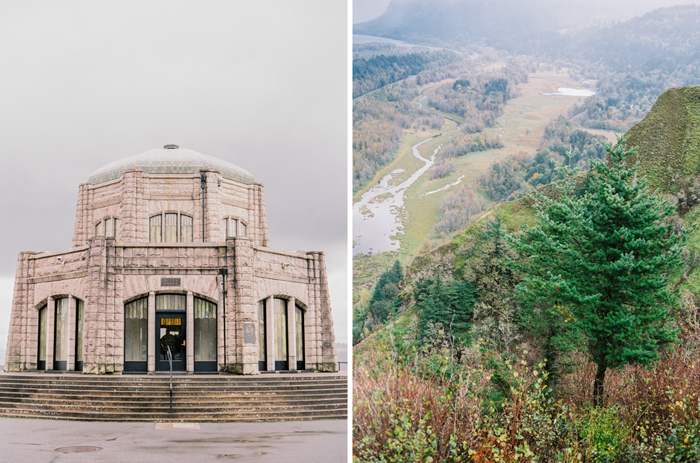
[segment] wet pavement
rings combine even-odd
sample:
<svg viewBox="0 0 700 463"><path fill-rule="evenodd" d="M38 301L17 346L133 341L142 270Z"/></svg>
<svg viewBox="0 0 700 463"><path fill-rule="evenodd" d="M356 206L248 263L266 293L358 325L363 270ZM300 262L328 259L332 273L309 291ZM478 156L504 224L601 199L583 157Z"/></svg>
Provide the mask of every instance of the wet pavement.
<svg viewBox="0 0 700 463"><path fill-rule="evenodd" d="M267 462L348 462L348 420L303 421L260 423L199 423L199 428L190 424L171 424L156 426L156 423L87 422L35 419L0 418L0 462L145 462L187 462L230 461L262 463Z"/></svg>

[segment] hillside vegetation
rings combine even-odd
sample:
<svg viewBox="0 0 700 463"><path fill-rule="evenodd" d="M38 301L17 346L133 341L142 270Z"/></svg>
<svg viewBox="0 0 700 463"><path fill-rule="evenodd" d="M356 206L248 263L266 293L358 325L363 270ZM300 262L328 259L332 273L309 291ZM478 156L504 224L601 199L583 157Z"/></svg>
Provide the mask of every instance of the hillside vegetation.
<svg viewBox="0 0 700 463"><path fill-rule="evenodd" d="M699 157L697 117L700 88L679 88L663 93L647 116L627 133L626 146L637 146L636 155L624 157L624 166L608 158L595 169L540 188L540 194L500 204L474 217L448 244L414 258L399 280L397 263L384 278L392 284L373 300L386 325L358 335L362 340L355 349L355 380L354 453L358 461L464 461L481 462L540 461L643 462L700 461L700 274L696 272L700 231L694 226L700 216ZM605 239L596 234L601 249L619 249L620 266L612 270L623 309L613 319L589 317L600 306L582 292L611 280L609 276L586 282L585 273L601 267L601 263L589 266L567 259L582 252L580 260L597 254L595 242L587 248L576 244L587 232L567 233L580 221L598 221L602 231L616 213L619 217ZM594 332L601 323L611 323L621 353L644 328L651 334L638 346L608 364L595 355L604 350ZM625 220L625 213L610 212L626 201L643 206ZM655 304L642 303L640 293L655 288ZM654 209L658 215L644 226L640 218ZM555 220L545 234L536 233L548 220ZM641 323L638 329L621 328L629 323ZM665 251L669 257L650 264ZM530 239L523 241L522 231L528 229ZM601 157L590 154L589 163ZM546 244L557 237L559 245ZM642 316L647 305L654 310ZM636 171L628 169L638 162Z"/></svg>

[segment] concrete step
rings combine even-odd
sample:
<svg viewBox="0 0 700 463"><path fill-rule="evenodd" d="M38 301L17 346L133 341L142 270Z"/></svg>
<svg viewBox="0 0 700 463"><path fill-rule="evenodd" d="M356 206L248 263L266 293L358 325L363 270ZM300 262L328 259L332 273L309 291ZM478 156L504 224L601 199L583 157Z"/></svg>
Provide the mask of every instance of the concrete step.
<svg viewBox="0 0 700 463"><path fill-rule="evenodd" d="M173 414L168 413L170 408L169 376L116 375L112 376L57 375L37 373L33 374L0 374L0 416L34 417L77 420L138 421L261 421L347 418L348 378L341 375L298 374L294 375L271 375L263 377L221 376L202 376L173 377Z"/></svg>

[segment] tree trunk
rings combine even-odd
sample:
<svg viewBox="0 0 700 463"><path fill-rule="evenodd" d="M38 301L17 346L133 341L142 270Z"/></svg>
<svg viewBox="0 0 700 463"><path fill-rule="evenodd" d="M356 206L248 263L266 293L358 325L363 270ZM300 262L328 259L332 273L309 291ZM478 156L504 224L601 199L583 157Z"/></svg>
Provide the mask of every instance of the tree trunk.
<svg viewBox="0 0 700 463"><path fill-rule="evenodd" d="M601 363L597 365L596 377L595 375L593 394L593 404L596 408L602 405L602 401L604 392L604 385L605 375L607 368L606 363Z"/></svg>

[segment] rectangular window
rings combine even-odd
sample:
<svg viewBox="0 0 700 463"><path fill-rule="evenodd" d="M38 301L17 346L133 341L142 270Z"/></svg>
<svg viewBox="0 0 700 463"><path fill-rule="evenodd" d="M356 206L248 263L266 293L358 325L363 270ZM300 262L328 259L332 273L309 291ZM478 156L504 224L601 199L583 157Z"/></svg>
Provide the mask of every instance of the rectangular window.
<svg viewBox="0 0 700 463"><path fill-rule="evenodd" d="M180 241L183 242L193 242L193 220L191 216L181 215L180 218L181 222Z"/></svg>
<svg viewBox="0 0 700 463"><path fill-rule="evenodd" d="M275 336L274 341L275 361L287 361L287 300L284 299L274 298L274 326Z"/></svg>
<svg viewBox="0 0 700 463"><path fill-rule="evenodd" d="M162 215L157 215L150 218L149 225L149 242L161 242L162 238Z"/></svg>
<svg viewBox="0 0 700 463"><path fill-rule="evenodd" d="M258 307L259 313L258 334L257 338L258 352L258 358L259 362L266 362L266 340L265 335L266 329L266 315L265 300L261 300L263 301L259 301Z"/></svg>
<svg viewBox="0 0 700 463"><path fill-rule="evenodd" d="M39 330L38 361L46 361L46 353L47 331L47 307L45 306L39 310Z"/></svg>
<svg viewBox="0 0 700 463"><path fill-rule="evenodd" d="M119 219L115 218L114 219L114 237L117 242L119 239Z"/></svg>
<svg viewBox="0 0 700 463"><path fill-rule="evenodd" d="M75 361L79 362L83 361L83 331L84 309L84 302L81 300L76 300L76 342Z"/></svg>
<svg viewBox="0 0 700 463"><path fill-rule="evenodd" d="M164 294L160 295L156 295L156 311L186 311L186 296L178 294Z"/></svg>
<svg viewBox="0 0 700 463"><path fill-rule="evenodd" d="M216 362L217 329L216 322L216 304L199 298L194 298L194 320L195 342L194 349L195 357L195 361L207 361Z"/></svg>
<svg viewBox="0 0 700 463"><path fill-rule="evenodd" d="M243 236L247 236L247 226L242 221L240 224L240 235Z"/></svg>
<svg viewBox="0 0 700 463"><path fill-rule="evenodd" d="M110 219L106 219L105 222L105 236L109 237L113 237L112 220Z"/></svg>
<svg viewBox="0 0 700 463"><path fill-rule="evenodd" d="M69 339L69 315L68 298L55 299L55 324L54 353L54 361L67 361L68 357Z"/></svg>
<svg viewBox="0 0 700 463"><path fill-rule="evenodd" d="M164 242L177 242L177 225L178 215L171 213L165 213L165 237Z"/></svg>
<svg viewBox="0 0 700 463"><path fill-rule="evenodd" d="M234 237L237 236L238 222L239 221L235 219L231 219L231 227L230 236Z"/></svg>
<svg viewBox="0 0 700 463"><path fill-rule="evenodd" d="M125 328L124 337L125 355L124 362L147 362L147 311L148 298L141 298L124 306L125 314Z"/></svg>
<svg viewBox="0 0 700 463"><path fill-rule="evenodd" d="M299 307L295 307L296 313L296 354L298 362L304 360L304 339L303 335L304 323L303 316L304 318L304 313Z"/></svg>
<svg viewBox="0 0 700 463"><path fill-rule="evenodd" d="M102 236L103 234L102 222L99 222L99 223L95 225L95 236Z"/></svg>
<svg viewBox="0 0 700 463"><path fill-rule="evenodd" d="M223 240L227 240L225 239L229 236L228 231L228 218L224 218L223 220L222 218L222 236Z"/></svg>

